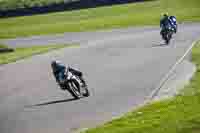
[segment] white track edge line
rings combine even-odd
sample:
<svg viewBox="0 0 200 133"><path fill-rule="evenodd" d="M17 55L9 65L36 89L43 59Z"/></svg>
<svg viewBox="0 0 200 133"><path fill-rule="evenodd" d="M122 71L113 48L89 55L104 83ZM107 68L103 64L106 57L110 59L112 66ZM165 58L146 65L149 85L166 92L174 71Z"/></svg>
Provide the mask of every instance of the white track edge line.
<svg viewBox="0 0 200 133"><path fill-rule="evenodd" d="M193 42L189 47L182 57L175 63L163 78L161 79L159 84L158 85L147 98L144 103L148 103L151 102L154 97L157 96L158 93L163 86L169 78L172 73L176 68L183 60L186 56L191 51L194 46L198 41L196 40L197 41L193 41Z"/></svg>

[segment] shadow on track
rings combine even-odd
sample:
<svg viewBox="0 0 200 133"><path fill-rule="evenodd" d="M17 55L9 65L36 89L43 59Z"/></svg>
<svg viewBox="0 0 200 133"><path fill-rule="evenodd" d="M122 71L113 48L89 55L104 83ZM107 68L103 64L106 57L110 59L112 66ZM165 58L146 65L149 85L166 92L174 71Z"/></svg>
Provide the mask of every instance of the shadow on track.
<svg viewBox="0 0 200 133"><path fill-rule="evenodd" d="M156 47L160 47L169 46L166 44L162 43L160 44L152 45L152 48Z"/></svg>
<svg viewBox="0 0 200 133"><path fill-rule="evenodd" d="M33 107L42 106L46 106L52 104L62 103L78 100L74 98L70 98L70 99L61 100L51 101L43 103L33 105L25 106L26 107Z"/></svg>

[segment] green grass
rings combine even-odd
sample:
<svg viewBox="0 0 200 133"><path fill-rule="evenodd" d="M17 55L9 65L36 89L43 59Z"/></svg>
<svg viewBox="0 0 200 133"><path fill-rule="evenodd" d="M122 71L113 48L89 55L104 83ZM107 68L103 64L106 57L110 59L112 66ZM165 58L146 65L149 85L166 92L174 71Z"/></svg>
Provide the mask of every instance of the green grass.
<svg viewBox="0 0 200 133"><path fill-rule="evenodd" d="M193 61L197 66L197 71L190 84L185 87L182 93L175 97L165 100L159 102L155 102L146 106L140 108L135 111L131 112L120 118L107 123L105 125L92 129L86 131L86 133L200 133L200 41L193 49L192 56Z"/></svg>
<svg viewBox="0 0 200 133"><path fill-rule="evenodd" d="M200 0L156 0L154 1L144 2L106 7L97 8L91 9L87 9L76 11L71 11L55 13L51 13L43 15L39 15L13 18L0 19L0 38L13 38L21 36L27 36L47 34L51 34L67 32L78 31L84 31L104 29L117 28L132 26L145 25L158 25L162 12L166 12L166 10L170 14L176 15L179 22L186 21L200 21Z"/></svg>
<svg viewBox="0 0 200 133"><path fill-rule="evenodd" d="M67 47L74 46L78 46L76 45L49 45L47 46L36 46L24 48L16 48L14 52L4 53L0 53L0 64L6 64L8 63L17 61L17 60L26 58L34 55L43 53L53 50L62 48Z"/></svg>
<svg viewBox="0 0 200 133"><path fill-rule="evenodd" d="M0 0L0 10L5 10L16 9L23 8L38 7L45 6L53 4L61 3L65 3L73 1L74 0Z"/></svg>
<svg viewBox="0 0 200 133"><path fill-rule="evenodd" d="M7 46L2 44L0 44L0 48L7 48Z"/></svg>

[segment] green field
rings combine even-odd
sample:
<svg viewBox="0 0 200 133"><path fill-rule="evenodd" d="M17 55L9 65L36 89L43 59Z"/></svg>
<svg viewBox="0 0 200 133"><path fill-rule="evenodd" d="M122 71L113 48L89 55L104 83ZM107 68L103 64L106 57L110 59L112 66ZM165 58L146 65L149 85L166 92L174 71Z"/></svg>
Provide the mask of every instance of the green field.
<svg viewBox="0 0 200 133"><path fill-rule="evenodd" d="M192 57L193 61L197 67L197 71L190 84L183 89L182 93L175 97L165 100L158 102L156 102L140 108L135 111L127 113L126 115L120 118L107 123L105 125L86 131L86 133L200 133L200 42L193 48Z"/></svg>
<svg viewBox="0 0 200 133"><path fill-rule="evenodd" d="M6 64L8 63L17 61L17 60L26 58L34 55L43 53L48 52L52 50L58 49L66 47L73 47L78 45L49 45L47 46L35 46L24 48L16 48L14 52L4 53L0 53L0 64Z"/></svg>
<svg viewBox="0 0 200 133"><path fill-rule="evenodd" d="M132 26L141 25L158 25L160 17L162 12L169 12L169 14L176 15L179 22L186 21L200 21L200 0L154 0L156 1L143 2L130 4L120 5L109 7L104 7L91 9L87 9L76 11L72 11L55 13L51 13L44 15L29 16L4 19L0 19L0 38L13 38L21 36L27 36L47 34L51 34L67 32L76 31L84 31L104 29L116 28Z"/></svg>
<svg viewBox="0 0 200 133"><path fill-rule="evenodd" d="M0 44L0 48L7 48L7 46L2 44Z"/></svg>

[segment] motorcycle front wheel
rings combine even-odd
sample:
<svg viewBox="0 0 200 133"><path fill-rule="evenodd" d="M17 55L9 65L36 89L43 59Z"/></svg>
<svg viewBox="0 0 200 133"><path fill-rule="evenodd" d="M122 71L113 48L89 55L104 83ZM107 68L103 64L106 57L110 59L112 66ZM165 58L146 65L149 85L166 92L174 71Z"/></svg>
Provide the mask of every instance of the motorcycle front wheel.
<svg viewBox="0 0 200 133"><path fill-rule="evenodd" d="M68 89L71 95L76 99L80 99L81 96L79 83L75 80L71 80L68 84L69 84L69 89Z"/></svg>

